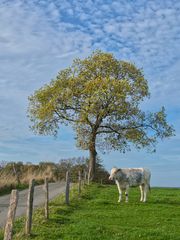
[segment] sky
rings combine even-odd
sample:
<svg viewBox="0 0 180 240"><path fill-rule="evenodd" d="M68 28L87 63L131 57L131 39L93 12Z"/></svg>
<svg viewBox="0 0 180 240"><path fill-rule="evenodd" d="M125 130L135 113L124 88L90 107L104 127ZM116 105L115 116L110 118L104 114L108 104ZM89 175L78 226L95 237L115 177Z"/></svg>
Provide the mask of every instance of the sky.
<svg viewBox="0 0 180 240"><path fill-rule="evenodd" d="M157 111L164 105L169 123L174 125L176 136L158 143L156 153L151 154L144 150L138 151L132 148L132 151L125 154L114 152L104 155L99 153L104 165L108 171L113 167L148 167L152 173L152 186L180 187L180 1L176 0L135 0L89 0L85 1L79 0L30 0L0 0L0 161L19 161L37 163L41 161L50 161L57 162L62 158L88 156L88 152L77 149L72 128L62 126L56 139L51 136L38 136L33 134L29 128L30 123L27 117L28 96L55 77L59 71L71 65L74 58L86 58L95 48L107 52L111 52L119 59L135 63L138 68L142 68L148 81L151 98L143 103L143 110Z"/></svg>

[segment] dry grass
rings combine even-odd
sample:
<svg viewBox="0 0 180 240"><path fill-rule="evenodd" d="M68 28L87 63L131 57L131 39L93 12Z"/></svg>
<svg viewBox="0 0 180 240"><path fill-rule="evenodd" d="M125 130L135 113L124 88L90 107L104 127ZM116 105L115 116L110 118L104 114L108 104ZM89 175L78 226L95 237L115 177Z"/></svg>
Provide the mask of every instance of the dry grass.
<svg viewBox="0 0 180 240"><path fill-rule="evenodd" d="M46 177L51 181L55 181L56 179L54 172L53 166L47 166L49 165L44 166L38 165L21 165L18 169L16 174L13 168L14 167L10 165L9 167L7 164L7 166L1 169L0 170L0 195L6 194L8 192L13 188L15 188L19 186L21 188L20 186L24 186L28 185L28 184L31 179L35 179L36 183L41 183L43 182L45 177Z"/></svg>

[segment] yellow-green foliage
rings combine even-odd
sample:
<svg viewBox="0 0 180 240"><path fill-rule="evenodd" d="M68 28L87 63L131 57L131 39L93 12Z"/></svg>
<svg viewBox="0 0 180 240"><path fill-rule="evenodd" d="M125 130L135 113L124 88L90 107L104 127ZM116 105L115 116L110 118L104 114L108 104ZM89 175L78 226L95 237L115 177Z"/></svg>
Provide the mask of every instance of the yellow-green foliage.
<svg viewBox="0 0 180 240"><path fill-rule="evenodd" d="M174 132L173 128L167 124L164 108L158 112L153 114L147 114L139 109L139 104L145 97L149 97L148 84L144 76L142 69L139 69L132 63L116 59L111 53L105 53L101 51L95 51L88 57L84 59L75 59L72 66L59 72L56 78L29 97L29 116L32 122L32 129L39 134L52 134L56 135L61 124L71 124L76 133L77 146L83 149L88 149L92 152L93 148L95 156L97 146L104 150L109 149L124 151L130 146L129 143L133 143L137 147L154 147L157 138L163 138L172 136Z"/></svg>

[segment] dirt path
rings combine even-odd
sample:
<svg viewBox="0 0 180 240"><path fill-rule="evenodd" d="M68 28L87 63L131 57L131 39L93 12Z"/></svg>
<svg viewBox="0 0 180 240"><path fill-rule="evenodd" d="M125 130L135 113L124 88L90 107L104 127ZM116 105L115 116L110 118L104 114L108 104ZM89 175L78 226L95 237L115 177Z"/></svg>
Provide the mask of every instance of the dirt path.
<svg viewBox="0 0 180 240"><path fill-rule="evenodd" d="M9 203L10 195L6 195L1 197L0 198L0 227L2 227L5 225ZM26 208L27 196L28 190L24 190L19 192L19 199L17 208L16 213L16 217L18 217L24 215L26 212ZM59 194L64 192L65 190L65 183L63 182L57 182L55 183L50 183L49 186L49 198L51 199L58 195ZM41 206L44 202L44 194L43 185L41 185L35 187L34 198L34 207L36 207Z"/></svg>

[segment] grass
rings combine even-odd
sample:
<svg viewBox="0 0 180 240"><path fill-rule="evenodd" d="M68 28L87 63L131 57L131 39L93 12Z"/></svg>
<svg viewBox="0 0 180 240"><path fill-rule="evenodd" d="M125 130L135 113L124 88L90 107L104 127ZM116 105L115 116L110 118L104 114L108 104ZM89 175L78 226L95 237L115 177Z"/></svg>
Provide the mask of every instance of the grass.
<svg viewBox="0 0 180 240"><path fill-rule="evenodd" d="M22 218L16 222L14 232L14 240L30 239L39 240L62 240L74 240L101 240L99 239L108 240L110 239L115 240L135 240L139 239L144 240L180 240L180 230L179 226L180 218L180 189L160 188L152 188L150 194L148 203L139 203L139 193L138 189L131 189L129 199L129 203L117 203L118 197L116 186L107 186L93 185L86 187L82 194L81 199L77 199L77 193L73 193L71 197L71 206L64 206L64 198L62 195L50 203L50 219L46 221L43 216L43 209L39 209L35 212L33 222L32 235L28 237L25 237L22 230L24 225L24 219ZM2 240L2 233L0 234L0 240Z"/></svg>
<svg viewBox="0 0 180 240"><path fill-rule="evenodd" d="M12 190L13 189L23 190L27 188L28 188L28 184L16 184L18 185L14 184L10 184L12 185L1 187L0 190L0 196L7 195L5 194L10 194Z"/></svg>

